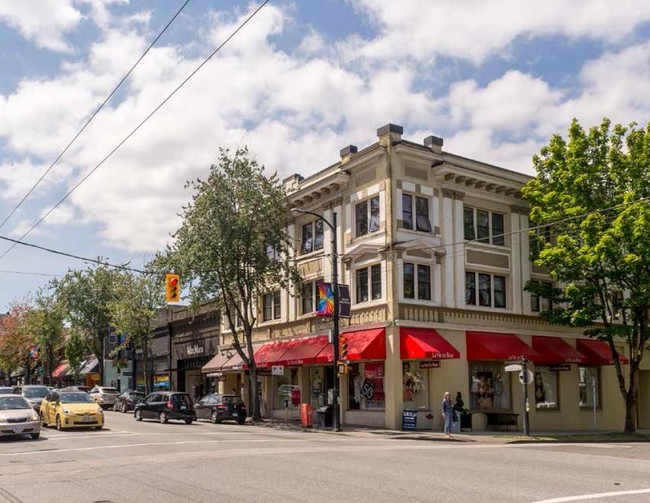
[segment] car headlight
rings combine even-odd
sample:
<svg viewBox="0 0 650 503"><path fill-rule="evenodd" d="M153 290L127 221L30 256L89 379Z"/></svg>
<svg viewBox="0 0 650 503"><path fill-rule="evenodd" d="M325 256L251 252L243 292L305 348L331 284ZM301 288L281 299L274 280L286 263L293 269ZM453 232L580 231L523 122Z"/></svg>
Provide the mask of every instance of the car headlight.
<svg viewBox="0 0 650 503"><path fill-rule="evenodd" d="M98 408L97 411L98 414L103 415L103 410L100 408Z"/></svg>
<svg viewBox="0 0 650 503"><path fill-rule="evenodd" d="M40 419L38 415L34 412L32 414L31 420L34 421L38 421Z"/></svg>
<svg viewBox="0 0 650 503"><path fill-rule="evenodd" d="M65 414L71 414L71 411L69 409L65 409L64 407L63 412Z"/></svg>

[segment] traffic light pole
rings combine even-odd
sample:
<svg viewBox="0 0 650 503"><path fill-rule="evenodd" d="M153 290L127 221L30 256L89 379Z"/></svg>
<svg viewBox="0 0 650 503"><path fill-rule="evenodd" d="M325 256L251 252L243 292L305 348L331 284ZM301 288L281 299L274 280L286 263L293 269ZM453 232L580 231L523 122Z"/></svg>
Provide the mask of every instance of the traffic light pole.
<svg viewBox="0 0 650 503"><path fill-rule="evenodd" d="M524 403L524 411L523 428L523 432L524 436L530 436L529 423L529 417L528 394L528 379L527 364L527 360L524 358L522 361L522 368L524 379L523 387Z"/></svg>

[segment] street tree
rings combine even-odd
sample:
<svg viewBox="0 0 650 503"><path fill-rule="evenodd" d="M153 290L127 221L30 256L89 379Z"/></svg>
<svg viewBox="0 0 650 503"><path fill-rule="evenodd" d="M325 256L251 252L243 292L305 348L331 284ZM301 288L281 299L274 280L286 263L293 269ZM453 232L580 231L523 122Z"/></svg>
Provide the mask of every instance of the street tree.
<svg viewBox="0 0 650 503"><path fill-rule="evenodd" d="M249 369L253 420L260 420L260 390L252 342L257 319L257 306L262 294L299 280L299 275L292 260L291 244L287 231L287 196L282 184L275 175L269 177L265 176L263 167L250 157L246 147L233 153L221 148L218 163L211 166L207 178L187 183L194 193L191 203L182 210L182 226L174 235L175 241L167 251L167 260L189 285L190 297L193 305L213 300L222 314L227 328L231 332L232 346Z"/></svg>
<svg viewBox="0 0 650 503"><path fill-rule="evenodd" d="M639 129L636 125L612 127L608 119L586 132L574 118L568 132L568 140L556 134L533 160L536 176L522 191L530 206L530 217L537 229L533 240L536 250L535 265L547 267L556 283L555 287L538 293L555 297L554 309L545 314L554 323L584 328L584 334L607 342L613 358L620 392L625 402L625 432L635 432L639 369L650 334L650 127ZM625 345L629 357L628 373L624 372L616 345ZM537 290L542 288L531 284L528 289Z"/></svg>
<svg viewBox="0 0 650 503"><path fill-rule="evenodd" d="M27 384L31 383L31 377L37 362L31 356L31 348L37 344L35 335L31 330L30 324L28 321L32 308L31 300L27 299L15 301L10 305L9 313L1 318L0 337L0 368L5 368L9 370L16 370L23 366L25 373L25 381Z"/></svg>
<svg viewBox="0 0 650 503"><path fill-rule="evenodd" d="M69 368L72 372L75 382L77 382L79 378L79 373L87 351L83 336L78 329L72 327L65 342L65 355L68 362Z"/></svg>
<svg viewBox="0 0 650 503"><path fill-rule="evenodd" d="M135 274L131 272L124 272L117 279L116 286L119 293L108 305L111 317L111 323L117 332L126 335L125 343L117 349L124 349L129 345L134 349L141 349L143 356L143 374L147 391L152 388L152 378L150 374L150 347L151 337L157 313L165 304L165 289L163 276L156 274Z"/></svg>
<svg viewBox="0 0 650 503"><path fill-rule="evenodd" d="M61 279L54 282L58 296L62 303L64 310L64 315L73 330L82 334L85 346L98 358L100 376L104 377L104 353L105 341L110 329L110 315L109 304L116 299L116 281L120 273L117 270L104 265L93 265L84 270L71 270Z"/></svg>

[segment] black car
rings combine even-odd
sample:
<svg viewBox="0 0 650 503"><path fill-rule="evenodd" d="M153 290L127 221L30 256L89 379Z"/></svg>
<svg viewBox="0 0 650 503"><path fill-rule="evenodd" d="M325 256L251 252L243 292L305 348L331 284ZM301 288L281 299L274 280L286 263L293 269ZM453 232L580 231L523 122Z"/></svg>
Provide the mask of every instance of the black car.
<svg viewBox="0 0 650 503"><path fill-rule="evenodd" d="M21 394L30 404L37 413L40 412L41 404L43 400L50 392L48 387L43 385L24 385L22 386L15 386L13 393L16 394Z"/></svg>
<svg viewBox="0 0 650 503"><path fill-rule="evenodd" d="M116 399L113 408L114 411L118 411L124 413L129 411L134 410L136 404L144 400L146 395L140 391L130 390L122 392Z"/></svg>
<svg viewBox="0 0 650 503"><path fill-rule="evenodd" d="M203 397L197 404L195 408L197 419L209 419L213 423L220 423L225 420L230 420L235 421L239 424L244 424L246 417L246 408L244 403L240 397L236 395L227 395L212 393Z"/></svg>
<svg viewBox="0 0 650 503"><path fill-rule="evenodd" d="M163 423L167 423L169 419L176 420L181 420L190 425L197 418L192 400L188 393L173 391L161 391L151 393L142 401L135 405L134 416L137 421L145 419L156 419Z"/></svg>

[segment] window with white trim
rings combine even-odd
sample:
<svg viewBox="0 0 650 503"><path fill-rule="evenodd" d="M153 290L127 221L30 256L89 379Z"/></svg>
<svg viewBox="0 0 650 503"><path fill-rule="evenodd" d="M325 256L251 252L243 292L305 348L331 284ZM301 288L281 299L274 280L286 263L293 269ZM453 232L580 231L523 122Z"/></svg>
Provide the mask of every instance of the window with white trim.
<svg viewBox="0 0 650 503"><path fill-rule="evenodd" d="M404 298L410 299L427 300L431 300L431 267L427 265L417 264L405 262L403 265L403 290Z"/></svg>
<svg viewBox="0 0 650 503"><path fill-rule="evenodd" d="M301 254L306 254L323 248L324 235L323 230L323 219L317 219L315 221L302 225L302 231Z"/></svg>
<svg viewBox="0 0 650 503"><path fill-rule="evenodd" d="M505 246L504 225L504 215L502 214L465 206L464 209L464 239L470 241L475 240L482 243Z"/></svg>
<svg viewBox="0 0 650 503"><path fill-rule="evenodd" d="M362 236L379 230L380 216L379 194L355 205L355 224L356 236Z"/></svg>
<svg viewBox="0 0 650 503"><path fill-rule="evenodd" d="M281 297L280 290L268 293L263 296L263 321L268 321L281 318Z"/></svg>
<svg viewBox="0 0 650 503"><path fill-rule="evenodd" d="M506 297L506 277L504 276L473 272L466 272L466 304L476 306L487 307L504 308L507 306Z"/></svg>
<svg viewBox="0 0 650 503"><path fill-rule="evenodd" d="M552 310L552 300L548 298L540 296L540 295L534 292L530 292L531 300L531 312L546 312ZM553 283L547 282L531 281L531 283L541 284L549 287L553 287Z"/></svg>
<svg viewBox="0 0 650 503"><path fill-rule="evenodd" d="M591 366L589 367L579 366L579 404L581 408L585 408L592 409L595 405L596 409L600 407L600 377L599 372L600 368Z"/></svg>
<svg viewBox="0 0 650 503"><path fill-rule="evenodd" d="M380 263L372 266L359 269L356 270L356 296L355 303L361 303L382 298L382 290L381 267Z"/></svg>
<svg viewBox="0 0 650 503"><path fill-rule="evenodd" d="M413 196L409 194L402 194L402 216L403 228L413 230L430 233L432 229L429 216L429 199L423 197ZM415 209L413 206L415 200Z"/></svg>
<svg viewBox="0 0 650 503"><path fill-rule="evenodd" d="M321 279L313 281L303 283L301 289L301 314L307 314L312 313L316 310L318 290L317 284L323 280Z"/></svg>

